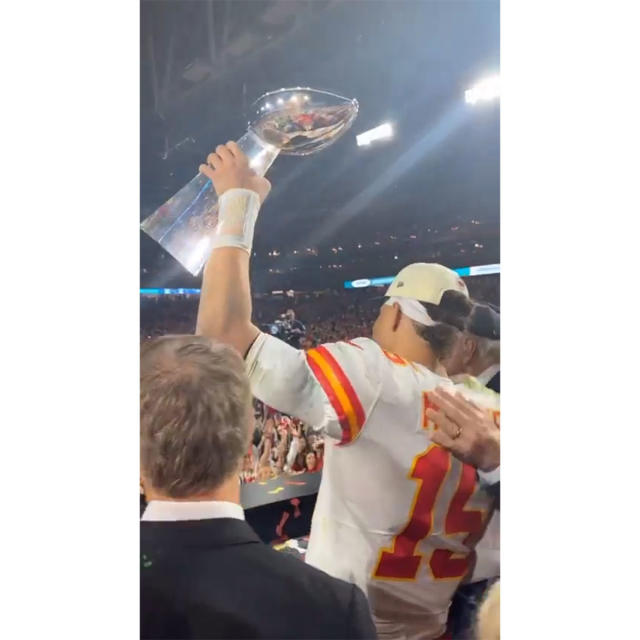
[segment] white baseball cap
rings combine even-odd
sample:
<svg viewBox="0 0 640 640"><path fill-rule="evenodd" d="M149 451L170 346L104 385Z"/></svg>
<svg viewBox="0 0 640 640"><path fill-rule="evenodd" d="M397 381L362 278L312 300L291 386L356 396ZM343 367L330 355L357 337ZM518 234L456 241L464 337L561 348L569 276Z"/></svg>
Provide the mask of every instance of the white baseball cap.
<svg viewBox="0 0 640 640"><path fill-rule="evenodd" d="M413 263L403 268L397 275L389 287L385 295L390 297L403 298L409 298L423 302L439 305L444 293L449 290L458 291L469 299L469 295L466 285L459 274L444 266L436 263Z"/></svg>

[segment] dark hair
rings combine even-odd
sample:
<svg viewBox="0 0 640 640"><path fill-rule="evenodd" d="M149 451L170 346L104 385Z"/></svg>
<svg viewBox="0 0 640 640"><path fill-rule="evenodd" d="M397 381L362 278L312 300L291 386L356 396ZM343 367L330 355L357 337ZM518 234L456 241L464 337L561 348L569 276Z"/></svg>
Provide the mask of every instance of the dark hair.
<svg viewBox="0 0 640 640"><path fill-rule="evenodd" d="M319 458L316 452L312 449L308 449L305 454L304 457L304 463L303 465L304 469L307 469L307 459L308 455L313 455L315 459L315 463L314 467L318 465L319 461Z"/></svg>
<svg viewBox="0 0 640 640"><path fill-rule="evenodd" d="M472 311L468 319L466 328L467 332L475 336L486 339L500 341L500 315L499 310L493 305L482 303L475 303Z"/></svg>
<svg viewBox="0 0 640 640"><path fill-rule="evenodd" d="M471 312L473 306L471 301L461 292L453 290L447 290L443 294L439 305L427 303L422 303L430 317L438 324L427 326L414 322L415 328L420 337L429 343L434 353L438 359L443 359L450 353L459 332L465 329L467 319Z"/></svg>

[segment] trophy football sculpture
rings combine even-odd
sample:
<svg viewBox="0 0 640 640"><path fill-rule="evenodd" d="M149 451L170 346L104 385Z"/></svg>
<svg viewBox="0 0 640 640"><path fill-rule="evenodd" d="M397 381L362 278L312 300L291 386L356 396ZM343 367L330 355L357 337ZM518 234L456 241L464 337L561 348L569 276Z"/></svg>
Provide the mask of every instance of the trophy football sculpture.
<svg viewBox="0 0 640 640"><path fill-rule="evenodd" d="M247 156L251 166L257 174L264 175L279 154L304 156L315 153L329 146L348 130L358 113L358 102L329 92L307 88L289 88L264 94L251 106L248 130L237 142ZM194 276L199 274L211 253L211 243L217 220L217 196L210 180L199 173L184 187L143 221L140 228L156 241Z"/></svg>

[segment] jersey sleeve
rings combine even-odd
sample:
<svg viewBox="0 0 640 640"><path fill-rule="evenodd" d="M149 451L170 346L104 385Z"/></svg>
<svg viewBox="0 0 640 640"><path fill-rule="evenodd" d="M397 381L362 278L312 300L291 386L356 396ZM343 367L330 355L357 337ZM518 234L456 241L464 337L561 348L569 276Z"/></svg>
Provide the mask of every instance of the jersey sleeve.
<svg viewBox="0 0 640 640"><path fill-rule="evenodd" d="M380 363L380 350L371 339L361 338L352 341L324 344L307 352L307 363L315 379L322 389L337 417L341 430L341 444L352 442L358 437L381 392Z"/></svg>
<svg viewBox="0 0 640 640"><path fill-rule="evenodd" d="M346 444L356 439L378 397L379 387L371 361L371 351L366 338L347 343L334 343L326 344L306 352L299 350L272 336L261 334L247 354L246 363L253 393L259 399L285 413L301 419L314 428Z"/></svg>

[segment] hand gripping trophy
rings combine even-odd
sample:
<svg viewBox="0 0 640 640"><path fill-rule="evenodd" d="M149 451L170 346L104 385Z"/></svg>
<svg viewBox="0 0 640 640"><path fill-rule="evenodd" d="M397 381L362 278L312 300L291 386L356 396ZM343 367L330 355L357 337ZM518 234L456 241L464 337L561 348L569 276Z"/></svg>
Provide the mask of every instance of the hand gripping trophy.
<svg viewBox="0 0 640 640"><path fill-rule="evenodd" d="M256 173L263 176L280 153L300 156L313 154L329 146L348 130L358 113L358 102L354 99L348 99L329 92L306 88L292 88L266 93L251 106L248 130L238 141L238 145L247 156L251 167ZM198 275L210 255L212 238L217 222L217 196L209 178L199 174L143 222L141 228L187 269L192 275Z"/></svg>

